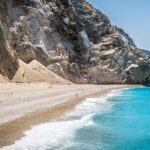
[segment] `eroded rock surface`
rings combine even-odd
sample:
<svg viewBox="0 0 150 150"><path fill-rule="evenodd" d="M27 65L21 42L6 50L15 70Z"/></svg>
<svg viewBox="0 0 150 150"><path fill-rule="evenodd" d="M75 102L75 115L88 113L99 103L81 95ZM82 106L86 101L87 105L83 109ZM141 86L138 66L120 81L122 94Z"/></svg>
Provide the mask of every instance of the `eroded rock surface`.
<svg viewBox="0 0 150 150"><path fill-rule="evenodd" d="M149 57L144 55L139 51L130 37L122 30L112 25L107 17L101 12L97 10L84 0L6 0L8 13L8 21L7 19L8 28L3 31L5 34L11 50L14 50L18 57L27 63L35 59L44 64L47 68L66 79L67 79L76 83L92 83L96 84L105 83L103 84L112 83L139 83L146 84L150 83L150 61Z"/></svg>
<svg viewBox="0 0 150 150"><path fill-rule="evenodd" d="M18 61L14 53L10 48L9 42L7 41L5 36L4 33L6 29L7 23L7 13L8 15L7 8L8 10L7 4L5 0L1 0L0 3L0 76L2 76L6 78L7 79L12 79L12 77L13 77L15 73L18 68Z"/></svg>

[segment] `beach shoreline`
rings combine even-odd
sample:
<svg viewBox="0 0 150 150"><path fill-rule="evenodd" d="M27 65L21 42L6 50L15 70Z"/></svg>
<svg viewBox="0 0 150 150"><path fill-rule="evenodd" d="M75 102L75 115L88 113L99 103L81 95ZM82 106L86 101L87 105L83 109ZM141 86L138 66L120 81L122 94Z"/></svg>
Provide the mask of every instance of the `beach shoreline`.
<svg viewBox="0 0 150 150"><path fill-rule="evenodd" d="M47 83L42 83L22 84L8 83L6 84L0 84L0 109L2 110L0 113L0 148L13 144L17 140L24 136L24 131L29 130L33 126L38 125L42 123L46 123L59 118L65 113L71 111L75 106L83 101L87 98L92 97L92 98L97 97L103 97L109 93L113 90L120 90L126 88L136 87L139 85L50 85Z"/></svg>

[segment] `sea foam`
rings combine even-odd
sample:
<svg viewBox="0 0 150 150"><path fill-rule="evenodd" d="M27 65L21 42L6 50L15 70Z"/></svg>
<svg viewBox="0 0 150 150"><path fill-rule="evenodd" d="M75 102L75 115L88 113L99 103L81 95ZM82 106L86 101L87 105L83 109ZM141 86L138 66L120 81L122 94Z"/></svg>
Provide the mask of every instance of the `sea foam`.
<svg viewBox="0 0 150 150"><path fill-rule="evenodd" d="M110 109L113 104L109 100L108 102L108 98L113 96L119 94L119 91L112 91L111 93L104 97L98 98L88 98L80 104L76 106L74 110L65 114L64 115L60 120L55 121L48 123L47 123L32 127L32 129L28 131L24 132L25 136L23 137L19 140L15 142L15 144L10 146L4 147L0 150L43 150L47 149L50 150L65 150L73 144L73 139L75 134L77 130L84 126L94 125L94 123L91 118L97 111L102 112L108 109Z"/></svg>

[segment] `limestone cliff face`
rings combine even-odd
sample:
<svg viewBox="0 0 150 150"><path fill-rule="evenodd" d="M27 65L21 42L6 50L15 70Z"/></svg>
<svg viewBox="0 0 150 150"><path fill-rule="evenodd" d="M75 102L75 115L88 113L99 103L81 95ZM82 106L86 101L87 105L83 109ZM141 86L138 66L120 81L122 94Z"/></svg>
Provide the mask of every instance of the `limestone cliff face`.
<svg viewBox="0 0 150 150"><path fill-rule="evenodd" d="M10 50L9 44L5 37L4 32L5 30L6 32L7 20L8 13L7 10L7 4L5 0L1 0L0 3L0 74L4 76L8 79L12 79L12 78L14 75L18 67L18 62L12 50Z"/></svg>
<svg viewBox="0 0 150 150"><path fill-rule="evenodd" d="M39 61L52 71L59 75L76 83L93 83L97 84L104 83L141 83L145 84L150 83L150 60L148 56L146 56L139 52L131 38L122 30L114 26L112 26L108 18L101 12L97 10L84 0L11 0L5 0L8 12L7 27L6 29L2 30L10 46L10 49L15 51L18 57L27 63L35 59ZM3 19L3 23L7 22Z"/></svg>

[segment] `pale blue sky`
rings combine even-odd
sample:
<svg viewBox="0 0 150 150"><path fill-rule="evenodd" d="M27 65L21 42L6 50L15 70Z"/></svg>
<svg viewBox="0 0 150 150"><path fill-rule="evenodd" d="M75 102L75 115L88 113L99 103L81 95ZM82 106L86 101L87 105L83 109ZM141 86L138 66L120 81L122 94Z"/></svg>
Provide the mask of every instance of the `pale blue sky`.
<svg viewBox="0 0 150 150"><path fill-rule="evenodd" d="M131 38L133 38L134 41L137 46L137 47L145 49L150 50L150 0L86 0L92 4L106 15L107 15L112 23L112 24L116 25L121 28L124 29L125 32L129 34Z"/></svg>

